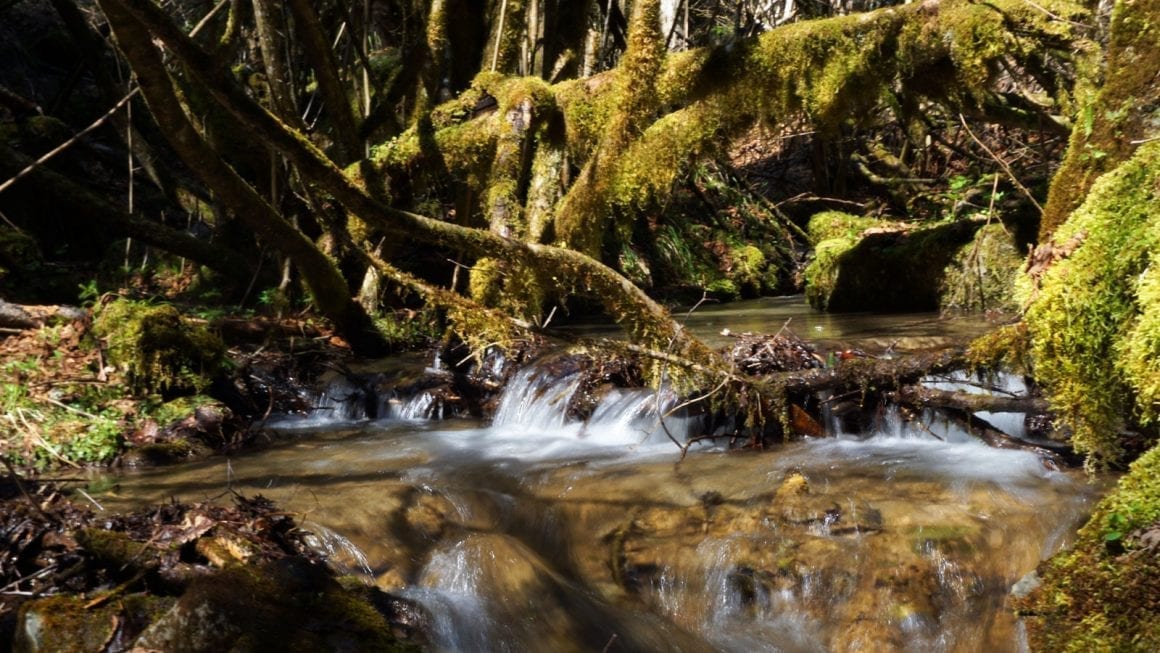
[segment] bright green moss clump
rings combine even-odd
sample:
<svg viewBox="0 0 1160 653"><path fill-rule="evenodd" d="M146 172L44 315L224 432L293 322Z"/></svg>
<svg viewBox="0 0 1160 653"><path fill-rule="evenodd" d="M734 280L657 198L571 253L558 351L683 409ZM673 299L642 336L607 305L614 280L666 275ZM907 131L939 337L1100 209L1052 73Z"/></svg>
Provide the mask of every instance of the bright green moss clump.
<svg viewBox="0 0 1160 653"><path fill-rule="evenodd" d="M1154 448L1135 462L1116 490L1099 504L1090 520L1079 532L1079 539L1070 549L1042 563L1039 569L1043 584L1029 595L1018 600L1015 606L1026 626L1031 650L1056 651L1160 651L1160 559L1156 543L1160 533L1160 448Z"/></svg>
<svg viewBox="0 0 1160 653"><path fill-rule="evenodd" d="M1160 411L1156 401L1160 380L1160 294L1156 289L1157 267L1160 263L1160 143L1145 145L1131 159L1097 181L1085 203L1056 232L1055 243L1082 238L1082 245L1068 258L1053 265L1042 278L1041 288L1029 290L1034 299L1026 314L1038 379L1048 388L1053 407L1063 424L1073 429L1073 441L1078 450L1088 453L1095 464L1117 461L1123 452L1118 433L1125 425L1154 423Z"/></svg>
<svg viewBox="0 0 1160 653"><path fill-rule="evenodd" d="M837 211L826 211L815 214L811 217L808 224L808 235L811 243L816 245L826 240L835 239L854 239L865 230L875 226L881 226L882 222L870 217L860 216Z"/></svg>
<svg viewBox="0 0 1160 653"><path fill-rule="evenodd" d="M816 245L813 259L806 268L803 274L805 281L805 294L810 306L820 310L826 310L839 278L841 258L857 244L857 238L852 236L823 240Z"/></svg>
<svg viewBox="0 0 1160 653"><path fill-rule="evenodd" d="M834 211L826 211L814 215L809 221L807 231L811 244L815 246L814 257L803 273L805 284L805 294L811 306L823 310L827 308L829 298L837 284L839 271L839 261L844 254L855 246L860 233L874 224L875 219Z"/></svg>
<svg viewBox="0 0 1160 653"><path fill-rule="evenodd" d="M223 370L225 363L225 346L221 339L203 327L184 320L175 307L128 300L116 300L101 308L96 315L93 327L93 334L105 340L110 362L125 372L127 385L137 394L152 394L175 395L196 393L206 388L215 376Z"/></svg>

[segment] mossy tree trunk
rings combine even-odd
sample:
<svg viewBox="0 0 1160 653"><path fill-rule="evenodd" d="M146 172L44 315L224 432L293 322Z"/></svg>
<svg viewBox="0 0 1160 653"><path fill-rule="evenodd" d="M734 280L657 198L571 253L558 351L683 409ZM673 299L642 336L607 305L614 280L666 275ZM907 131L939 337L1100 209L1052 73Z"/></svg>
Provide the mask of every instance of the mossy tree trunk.
<svg viewBox="0 0 1160 653"><path fill-rule="evenodd" d="M1107 46L1101 61L1100 51L1078 53L1086 59L1080 89L1084 92L1065 158L1051 185L1040 228L1040 242L1048 242L1055 231L1082 202L1096 179L1130 158L1140 145L1160 135L1160 69L1155 62L1160 61L1160 3L1156 0L1136 0L1132 2L1116 2L1112 13Z"/></svg>
<svg viewBox="0 0 1160 653"><path fill-rule="evenodd" d="M1028 282L1029 301L1025 315L1037 372L1063 422L1073 430L1077 448L1089 454L1093 465L1116 464L1156 439L1160 422L1160 287L1157 271L1160 267L1160 147L1160 72L1155 63L1160 60L1160 0L1121 0L1114 5L1102 75L1105 79L1083 107L1062 167L1054 178L1041 232L1044 241L1033 257Z"/></svg>

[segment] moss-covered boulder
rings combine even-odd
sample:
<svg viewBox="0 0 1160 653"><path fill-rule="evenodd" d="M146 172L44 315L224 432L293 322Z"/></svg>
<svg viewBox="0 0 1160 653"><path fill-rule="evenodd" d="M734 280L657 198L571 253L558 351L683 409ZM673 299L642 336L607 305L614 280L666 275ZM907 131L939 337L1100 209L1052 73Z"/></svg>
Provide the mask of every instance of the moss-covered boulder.
<svg viewBox="0 0 1160 653"><path fill-rule="evenodd" d="M1014 602L1028 633L1031 650L1054 651L1160 651L1160 448L1154 448L1135 462L1116 490L1099 504L1071 549L1042 563L1038 570L1041 581L1039 587Z"/></svg>
<svg viewBox="0 0 1160 653"><path fill-rule="evenodd" d="M905 311L936 310L940 304L940 294L946 270L962 247L970 241L979 225L970 221L956 221L923 228L893 225L856 231L859 221L828 214L811 221L810 232L826 238L816 243L814 258L804 271L807 301L817 309L835 312L866 311ZM814 221L824 222L821 226L813 226Z"/></svg>
<svg viewBox="0 0 1160 653"><path fill-rule="evenodd" d="M128 300L114 300L96 311L92 333L102 340L107 350L109 362L125 374L127 385L137 394L158 394L173 396L197 393L207 388L215 376L223 372L226 360L223 340L203 326L184 319L175 307Z"/></svg>
<svg viewBox="0 0 1160 653"><path fill-rule="evenodd" d="M323 567L298 558L287 558L251 567L230 567L212 576L195 580L170 611L151 624L136 642L138 648L185 653L198 653L214 651L412 651L419 650L413 644L400 642L392 632L390 623L374 605L358 594L346 591Z"/></svg>
<svg viewBox="0 0 1160 653"><path fill-rule="evenodd" d="M1138 431L1132 440L1152 440L1160 413L1160 171L1160 142L1143 145L1134 157L1096 181L1088 198L1055 233L1056 244L1071 243L1076 247L1038 276L1033 269L1024 289L1031 304L1025 315L1037 379L1048 389L1050 401L1062 424L1073 430L1073 444L1096 464L1117 462L1124 453L1124 429Z"/></svg>
<svg viewBox="0 0 1160 653"><path fill-rule="evenodd" d="M172 605L173 599L143 594L133 594L104 600L76 595L60 595L29 601L21 607L12 650L17 653L84 653L107 650L125 650L113 646L118 643L131 642L147 623Z"/></svg>
<svg viewBox="0 0 1160 653"><path fill-rule="evenodd" d="M1016 280L1023 265L1023 257L1016 247L1012 237L1000 223L985 225L969 243L961 247L945 270L940 295L940 308L963 311L990 311L1013 312L1019 308L1015 294Z"/></svg>

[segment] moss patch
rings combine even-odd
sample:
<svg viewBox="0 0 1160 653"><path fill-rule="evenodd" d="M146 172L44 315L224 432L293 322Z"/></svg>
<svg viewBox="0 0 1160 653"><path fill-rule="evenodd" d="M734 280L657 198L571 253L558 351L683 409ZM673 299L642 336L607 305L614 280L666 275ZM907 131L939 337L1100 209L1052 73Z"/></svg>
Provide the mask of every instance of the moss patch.
<svg viewBox="0 0 1160 653"><path fill-rule="evenodd" d="M1038 569L1043 584L1029 595L1016 601L1016 608L1023 618L1032 650L1105 651L1160 651L1160 482L1160 448L1154 448L1135 462L1114 492L1099 504L1090 520L1079 532L1079 539L1070 549L1042 563Z"/></svg>
<svg viewBox="0 0 1160 653"><path fill-rule="evenodd" d="M1019 308L1015 295L1016 278L1023 265L1023 258L1016 248L1011 236L1002 225L997 223L985 226L976 233L972 241L960 248L946 269L940 296L940 308L964 311L990 311L1013 312Z"/></svg>
<svg viewBox="0 0 1160 653"><path fill-rule="evenodd" d="M127 300L114 300L96 312L92 333L105 341L110 362L125 372L127 384L135 393L173 395L197 393L205 389L216 375L223 371L225 363L225 346L221 339L202 326L193 324L183 318L175 307Z"/></svg>
<svg viewBox="0 0 1160 653"><path fill-rule="evenodd" d="M1026 314L1037 378L1047 387L1052 405L1062 423L1072 429L1075 448L1088 454L1093 464L1117 462L1123 453L1120 431L1131 424L1154 424L1160 411L1156 402L1160 373L1160 294L1156 289L1156 270L1160 262L1160 143L1142 146L1134 157L1097 181L1086 201L1056 232L1057 242L1082 235L1084 241L1071 257L1054 264L1043 277Z"/></svg>

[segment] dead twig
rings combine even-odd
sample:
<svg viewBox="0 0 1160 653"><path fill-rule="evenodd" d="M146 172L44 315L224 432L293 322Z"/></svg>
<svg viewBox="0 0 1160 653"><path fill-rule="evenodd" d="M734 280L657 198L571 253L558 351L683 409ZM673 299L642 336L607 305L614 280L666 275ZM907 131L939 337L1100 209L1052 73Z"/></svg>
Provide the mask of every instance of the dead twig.
<svg viewBox="0 0 1160 653"><path fill-rule="evenodd" d="M1029 200L1038 210L1041 215L1044 209L1034 197L1027 187L1023 184L1014 173L1006 162L976 136L967 123L964 116L960 113L959 116L960 121L966 132L976 144L980 146L995 162L1001 166L1013 183Z"/></svg>

